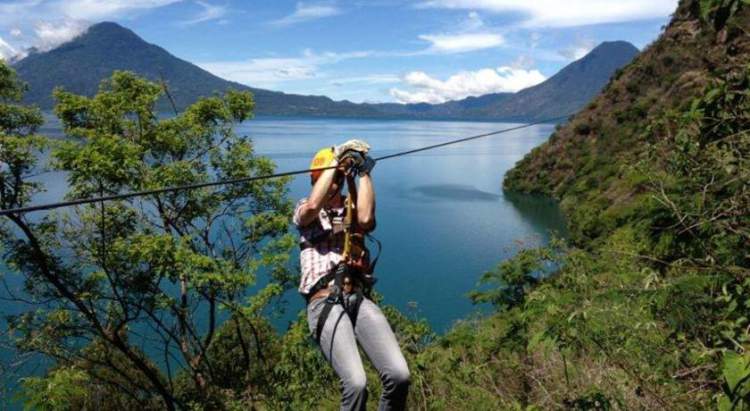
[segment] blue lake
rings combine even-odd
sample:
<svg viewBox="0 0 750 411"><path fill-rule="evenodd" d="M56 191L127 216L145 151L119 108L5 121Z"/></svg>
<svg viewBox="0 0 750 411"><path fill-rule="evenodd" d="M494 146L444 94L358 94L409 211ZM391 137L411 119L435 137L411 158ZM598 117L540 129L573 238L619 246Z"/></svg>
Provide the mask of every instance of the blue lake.
<svg viewBox="0 0 750 411"><path fill-rule="evenodd" d="M501 187L503 174L533 148L546 141L554 125L539 125L507 133L384 161L378 164L373 173L376 195L378 228L374 234L385 245L375 273L379 279L376 289L384 296L384 301L412 314L426 318L436 331L443 332L456 320L464 318L476 309L465 295L475 287L479 276L516 252L520 242L538 244L547 240L551 230L564 233L564 223L556 205L545 198L504 196ZM518 124L479 122L457 122L307 119L266 119L260 118L242 125L237 131L252 138L258 153L274 158L280 170L306 169L312 156L318 149L354 138L360 138L370 142L375 157L511 127ZM295 200L307 195L310 188L309 177L300 175L289 186ZM291 297L289 307L293 317L302 305L302 299Z"/></svg>
<svg viewBox="0 0 750 411"><path fill-rule="evenodd" d="M504 195L501 189L503 174L533 148L547 140L555 125L535 126L507 133L379 162L373 173L376 194L378 227L374 234L384 245L377 269L377 291L384 296L384 301L411 315L425 318L437 332L444 332L455 322L482 308L472 305L466 294L475 287L480 275L517 252L520 246L537 245L547 241L551 231L564 232L564 222L556 205L545 198ZM257 154L273 158L279 171L306 169L316 150L354 137L370 142L375 157L464 137L512 127L519 124L477 122L276 118L258 118L238 126L237 133L251 137ZM49 191L36 198L35 203L60 200L66 191L64 174L52 173L41 177ZM303 306L303 300L293 290L287 296L286 313L273 321L282 330ZM296 200L307 195L310 185L308 176L297 176L290 185L290 195ZM40 133L61 136L61 129L51 122ZM1 307L0 312L14 311L14 307Z"/></svg>
<svg viewBox="0 0 750 411"><path fill-rule="evenodd" d="M463 318L475 309L465 294L475 287L479 276L516 252L521 241L524 245L544 243L551 230L564 233L564 223L556 205L546 198L504 195L501 186L504 173L533 148L546 141L555 126L545 124L383 161L377 165L373 173L376 194L378 227L374 234L385 246L378 264L378 291L384 295L386 303L410 310L427 319L436 330L443 333L455 320ZM339 119L268 118L260 117L238 126L235 132L252 138L257 154L270 157L276 162L278 171L305 169L316 150L354 138L364 139L371 144L374 157L517 126L510 123ZM48 173L39 177L48 191L36 197L35 204L60 200L67 190L63 173ZM309 177L303 174L290 183L290 195L294 201L307 195L310 188ZM302 299L291 293L288 299L289 319L303 306ZM51 118L40 134L62 136L60 126Z"/></svg>

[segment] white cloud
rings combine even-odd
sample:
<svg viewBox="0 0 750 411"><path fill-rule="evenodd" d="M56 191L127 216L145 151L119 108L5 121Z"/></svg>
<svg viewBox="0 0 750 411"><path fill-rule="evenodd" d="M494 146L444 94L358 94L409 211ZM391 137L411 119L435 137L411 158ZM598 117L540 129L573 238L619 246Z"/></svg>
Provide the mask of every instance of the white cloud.
<svg viewBox="0 0 750 411"><path fill-rule="evenodd" d="M444 54L461 53L497 47L505 44L505 39L501 34L486 29L484 22L477 12L471 10L465 18L452 26L457 29L452 32L443 33L423 34L418 36L419 39L431 43L428 48L412 54L416 55L433 54Z"/></svg>
<svg viewBox="0 0 750 411"><path fill-rule="evenodd" d="M135 12L162 7L183 1L184 0L60 0L52 4L53 8L57 9L66 16L73 19L96 21Z"/></svg>
<svg viewBox="0 0 750 411"><path fill-rule="evenodd" d="M200 23L208 21L220 19L225 16L227 12L227 8L224 6L215 5L207 3L203 1L196 1L195 3L199 5L202 9L201 13L195 17L191 19L180 22L180 25L186 26ZM219 23L223 21L226 22L225 20L221 20Z"/></svg>
<svg viewBox="0 0 750 411"><path fill-rule="evenodd" d="M424 72L418 71L408 73L403 80L406 85L412 87L415 91L406 91L396 88L390 90L391 96L401 103L416 103L425 102L434 104L441 103L451 100L457 100L472 96L478 96L491 93L506 92L514 92L538 84L546 79L538 70L526 70L504 66L494 69L490 68L473 71L463 71L451 76L445 81L434 78Z"/></svg>
<svg viewBox="0 0 750 411"><path fill-rule="evenodd" d="M463 23L464 29L468 31L477 30L484 27L484 22L476 11L471 11Z"/></svg>
<svg viewBox="0 0 750 411"><path fill-rule="evenodd" d="M535 60L530 56L523 54L519 56L511 63L511 67L515 69L527 69L531 67L535 64Z"/></svg>
<svg viewBox="0 0 750 411"><path fill-rule="evenodd" d="M303 3L301 2L297 4L294 12L280 19L270 22L271 25L278 26L286 26L311 20L337 15L343 13L340 9L331 4L325 4L321 3L315 4Z"/></svg>
<svg viewBox="0 0 750 411"><path fill-rule="evenodd" d="M440 8L474 10L481 10L494 13L521 12L525 15L524 25L530 27L567 27L594 24L640 20L654 18L663 18L669 16L676 8L678 0L567 0L563 1L557 0L425 0L416 6L427 8Z"/></svg>
<svg viewBox="0 0 750 411"><path fill-rule="evenodd" d="M35 25L34 30L37 40L35 46L42 51L46 51L51 49L76 37L86 30L89 25L85 22L73 20L64 20L55 22L43 21L39 22Z"/></svg>
<svg viewBox="0 0 750 411"><path fill-rule="evenodd" d="M35 47L41 50L48 50L73 38L84 31L89 24L103 20L125 18L138 13L180 2L186 0L0 0L0 28L9 31L11 35L7 44L17 51L15 58L22 57L30 47ZM10 53L6 47L5 54Z"/></svg>
<svg viewBox="0 0 750 411"><path fill-rule="evenodd" d="M529 46L532 48L536 48L539 44L542 37L541 33L536 32L532 32L529 37Z"/></svg>
<svg viewBox="0 0 750 411"><path fill-rule="evenodd" d="M20 15L25 14L28 10L37 6L41 4L43 0L20 0L16 1L3 1L0 5L0 20L7 21L16 19Z"/></svg>
<svg viewBox="0 0 750 411"><path fill-rule="evenodd" d="M103 19L123 16L131 13L153 9L184 1L185 0L23 0L7 1L3 0L0 4L0 22L9 23L32 19L40 19L45 20L70 18L68 19L99 21Z"/></svg>
<svg viewBox="0 0 750 411"><path fill-rule="evenodd" d="M224 61L196 63L202 68L222 78L257 87L268 87L284 81L305 79L314 77L317 65L302 58L257 58L244 61Z"/></svg>
<svg viewBox="0 0 750 411"><path fill-rule="evenodd" d="M341 86L351 84L391 84L400 82L401 78L398 76L391 74L369 74L371 75L337 78L329 83L333 86Z"/></svg>
<svg viewBox="0 0 750 411"><path fill-rule="evenodd" d="M310 50L305 50L301 56L295 57L278 57L256 58L240 61L220 61L196 63L200 67L220 77L255 87L273 87L284 82L309 79L320 76L320 66L337 63L343 60L368 57L373 53L368 51L360 51L344 53L335 53L329 52L317 54Z"/></svg>
<svg viewBox="0 0 750 411"><path fill-rule="evenodd" d="M457 34L443 34L421 35L418 38L432 43L429 50L439 53L459 53L496 47L502 45L505 41L502 35L493 33L459 33Z"/></svg>
<svg viewBox="0 0 750 411"><path fill-rule="evenodd" d="M0 37L0 59L8 61L12 59L18 55L18 51Z"/></svg>
<svg viewBox="0 0 750 411"><path fill-rule="evenodd" d="M594 48L596 44L593 40L589 39L579 38L574 44L568 47L558 51L559 54L569 60L578 60L586 55Z"/></svg>

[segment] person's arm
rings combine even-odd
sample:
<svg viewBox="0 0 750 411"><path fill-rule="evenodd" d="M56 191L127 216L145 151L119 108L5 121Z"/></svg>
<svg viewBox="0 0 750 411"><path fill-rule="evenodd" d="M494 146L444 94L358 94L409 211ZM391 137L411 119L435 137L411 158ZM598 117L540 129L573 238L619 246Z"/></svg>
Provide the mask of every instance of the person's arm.
<svg viewBox="0 0 750 411"><path fill-rule="evenodd" d="M307 202L306 202L300 206L299 215L299 221L301 226L305 226L314 221L327 200L326 196L327 196L331 185L335 177L337 170L336 168L331 168L323 171L313 187ZM338 166L338 162L335 159L328 165L332 167Z"/></svg>
<svg viewBox="0 0 750 411"><path fill-rule="evenodd" d="M359 179L359 184L357 196L357 221L361 228L366 231L370 231L374 229L375 223L375 195L371 177L369 174L362 174Z"/></svg>

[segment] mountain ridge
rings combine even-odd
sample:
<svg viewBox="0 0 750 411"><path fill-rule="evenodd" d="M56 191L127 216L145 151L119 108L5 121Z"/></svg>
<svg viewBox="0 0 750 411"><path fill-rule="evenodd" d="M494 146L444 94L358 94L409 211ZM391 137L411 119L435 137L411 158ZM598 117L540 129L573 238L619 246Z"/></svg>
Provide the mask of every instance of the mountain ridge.
<svg viewBox="0 0 750 411"><path fill-rule="evenodd" d="M229 88L252 91L255 97L258 114L315 115L319 108L326 108L334 114L349 115L367 115L352 102L335 102L326 96L303 96L251 87L223 79L191 63L174 56L160 46L146 42L131 30L109 21L93 25L82 35L56 48L44 53L33 53L12 65L22 79L31 85L24 102L36 104L45 109L53 107L51 92L55 86L62 86L68 90L83 95L94 95L101 80L109 77L114 70L130 70L153 81L165 80L179 110L186 107L199 97L212 95L216 91L223 91ZM286 110L282 114L272 108L279 106L279 100L284 100ZM160 109L170 109L168 101L160 101ZM79 71L90 73L85 78L75 75Z"/></svg>
<svg viewBox="0 0 750 411"><path fill-rule="evenodd" d="M34 52L13 64L20 77L31 86L24 101L48 110L54 106L51 91L58 86L81 95L94 95L101 79L108 78L114 70L130 70L153 81L165 81L178 109L182 109L197 99L230 89L247 90L254 93L257 115L384 118L536 121L571 113L583 107L604 85L616 70L626 64L638 53L638 49L626 42L604 42L584 57L571 63L542 83L515 93L494 93L437 104L355 103L347 100L337 101L325 96L290 94L253 87L220 78L190 62L176 57L160 46L146 42L133 31L113 22L103 22L94 25L75 39L47 52ZM171 110L171 104L164 99L159 104L159 110Z"/></svg>

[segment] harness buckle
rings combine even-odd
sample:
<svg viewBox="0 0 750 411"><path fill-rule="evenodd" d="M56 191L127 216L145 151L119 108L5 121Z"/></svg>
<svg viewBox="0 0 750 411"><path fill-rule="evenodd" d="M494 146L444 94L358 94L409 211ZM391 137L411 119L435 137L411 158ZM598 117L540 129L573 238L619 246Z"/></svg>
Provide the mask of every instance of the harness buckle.
<svg viewBox="0 0 750 411"><path fill-rule="evenodd" d="M331 291L326 298L326 303L332 304L336 304L338 302L339 298L341 295L341 291L338 286L334 284L335 285L331 286Z"/></svg>

